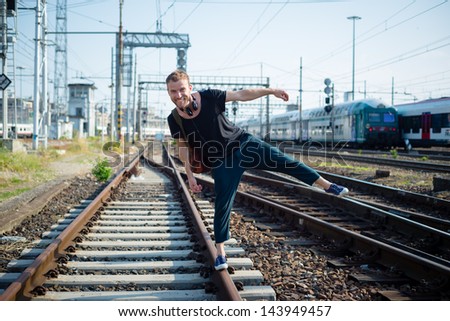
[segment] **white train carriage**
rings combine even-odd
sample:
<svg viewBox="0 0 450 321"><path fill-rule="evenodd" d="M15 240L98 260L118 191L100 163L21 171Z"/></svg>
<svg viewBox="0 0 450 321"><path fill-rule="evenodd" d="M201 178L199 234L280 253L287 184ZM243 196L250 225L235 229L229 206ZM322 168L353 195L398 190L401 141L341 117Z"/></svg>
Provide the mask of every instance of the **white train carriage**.
<svg viewBox="0 0 450 321"><path fill-rule="evenodd" d="M278 141L297 141L299 138L299 125L298 127L299 119L299 111L291 111L281 114L274 115L271 117L270 134L270 139Z"/></svg>
<svg viewBox="0 0 450 321"><path fill-rule="evenodd" d="M12 138L13 136L14 138L14 132L17 132L17 137L20 138L32 138L33 134L33 124L22 124L20 123L15 126L14 124L8 124L8 136ZM0 123L0 136L3 136L3 125L4 124Z"/></svg>
<svg viewBox="0 0 450 321"><path fill-rule="evenodd" d="M303 118L305 123L307 124L307 139L314 142L328 143L334 140L335 143L340 142L349 142L353 143L356 142L356 137L354 128L355 124L355 120L353 116L353 110L354 104L350 103L336 105L331 113L327 113L322 107L309 110L305 113Z"/></svg>
<svg viewBox="0 0 450 321"><path fill-rule="evenodd" d="M399 117L400 134L406 145L410 144L413 147L450 146L450 97L426 100L414 103L398 105L396 107Z"/></svg>
<svg viewBox="0 0 450 321"><path fill-rule="evenodd" d="M259 119L254 118L250 118L250 119L243 121L242 122L237 124L240 128L244 129L247 132L255 136L256 137L262 138L261 131L265 134L265 125L261 126Z"/></svg>

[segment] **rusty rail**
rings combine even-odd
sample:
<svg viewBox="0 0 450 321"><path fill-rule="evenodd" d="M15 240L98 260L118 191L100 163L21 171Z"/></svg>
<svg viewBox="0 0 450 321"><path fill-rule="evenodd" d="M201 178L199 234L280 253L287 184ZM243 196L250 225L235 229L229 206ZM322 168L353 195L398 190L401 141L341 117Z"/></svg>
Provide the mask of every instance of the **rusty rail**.
<svg viewBox="0 0 450 321"><path fill-rule="evenodd" d="M450 268L442 264L431 261L427 259L373 239L361 234L347 230L334 224L326 222L317 218L259 196L244 192L238 191L236 197L237 202L241 201L245 203L272 213L279 213L295 225L300 225L314 234L317 233L329 239L339 242L348 249L357 252L372 254L374 261L386 266L395 266L405 271L406 275L416 280L426 279L433 280L440 280L444 286L448 286L448 280L450 280ZM316 192L311 189L300 186L291 186L295 189L302 195L325 203L331 203L336 207L347 208L351 208L359 213L363 212L363 204L331 196L324 193ZM212 186L212 181L200 178L197 180L205 186ZM360 210L355 208L360 206ZM382 211L374 210L381 213Z"/></svg>
<svg viewBox="0 0 450 321"><path fill-rule="evenodd" d="M60 258L65 257L67 251L76 243L74 239L79 235L96 212L110 196L113 191L121 182L124 178L129 176L132 171L138 164L143 151L131 161L127 167L122 168L107 186L79 215L56 239L52 241L38 257L33 261L31 265L20 274L16 281L12 282L0 297L0 301L30 300L33 295L33 292L43 290L42 286L50 275L55 275L56 271L57 261Z"/></svg>
<svg viewBox="0 0 450 321"><path fill-rule="evenodd" d="M216 249L213 241L202 220L201 216L196 207L191 197L188 189L180 173L176 168L176 166L172 158L168 154L164 145L164 152L169 162L170 167L166 167L166 170L170 171L177 179L177 183L182 192L183 198L188 206L191 213L192 213L196 230L201 237L201 242L204 248L204 251L211 266L213 266L216 255ZM211 276L213 282L218 288L217 296L219 300L230 301L241 301L242 299L233 281L227 271L226 269L221 271L214 271Z"/></svg>

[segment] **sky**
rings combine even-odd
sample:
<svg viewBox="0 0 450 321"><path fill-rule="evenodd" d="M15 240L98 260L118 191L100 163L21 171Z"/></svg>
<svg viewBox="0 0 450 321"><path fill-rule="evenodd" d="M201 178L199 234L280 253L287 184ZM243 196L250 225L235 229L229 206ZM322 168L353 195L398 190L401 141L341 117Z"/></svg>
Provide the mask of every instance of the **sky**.
<svg viewBox="0 0 450 321"><path fill-rule="evenodd" d="M344 101L345 93L352 91L353 57L355 64L355 99L376 98L395 104L450 95L450 4L448 0L350 0L346 1L268 0L255 1L219 0L123 0L122 22L124 32L157 32L188 34L191 45L187 53L187 71L192 76L226 76L269 77L270 86L285 89L290 95L289 103L297 105L301 78L302 88L302 105L304 109L324 105L324 79L329 77L335 86L335 103ZM68 82L77 82L82 78L92 80L97 88L95 98L99 101L109 101L111 94L111 51L115 44L115 32L119 31L120 0L67 0L67 32L96 32L92 34L68 34ZM20 0L18 4L16 66L22 66L22 93L26 97L33 95L34 45L34 11L27 9L36 6L36 0ZM137 76L158 75L164 77L176 68L176 50L164 48L135 48ZM168 113L173 106L164 90L149 94L150 104L161 113ZM48 32L56 31L56 0L47 0ZM48 71L51 82L54 72L54 46L48 46ZM360 20L349 20L350 16L359 16ZM50 45L56 35L49 34ZM50 81L50 101L53 88Z"/></svg>

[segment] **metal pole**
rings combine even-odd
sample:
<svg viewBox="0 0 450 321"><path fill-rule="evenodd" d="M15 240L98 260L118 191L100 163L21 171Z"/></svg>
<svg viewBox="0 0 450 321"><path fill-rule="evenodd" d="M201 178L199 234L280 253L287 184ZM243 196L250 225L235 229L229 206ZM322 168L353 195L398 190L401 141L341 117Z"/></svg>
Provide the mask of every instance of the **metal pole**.
<svg viewBox="0 0 450 321"><path fill-rule="evenodd" d="M122 88L122 76L123 54L123 35L122 16L123 0L120 0L120 17L119 32L117 36L117 55L118 55L116 63L116 93L117 115L117 136L120 143L122 136L121 132L122 122L122 104L121 100L122 100L121 94Z"/></svg>
<svg viewBox="0 0 450 321"><path fill-rule="evenodd" d="M20 72L20 108L20 115L21 115L20 119L20 123L24 123L23 116L23 89L22 91L23 85L22 87L23 81L23 71L25 68L21 66L18 66L17 68Z"/></svg>
<svg viewBox="0 0 450 321"><path fill-rule="evenodd" d="M261 96L260 101L259 119L260 127L260 138L263 139L264 139L265 135L264 136L263 118L263 99ZM262 62L260 66L260 70L261 84L263 81L263 67Z"/></svg>
<svg viewBox="0 0 450 321"><path fill-rule="evenodd" d="M42 10L42 22L43 26L42 33L42 52L43 56L42 57L42 91L43 113L43 118L42 122L43 130L43 145L46 150L48 146L48 128L51 123L51 119L50 112L48 106L47 90L48 86L47 67L47 35L46 31L47 25L47 16L46 5L45 0L42 0L43 5Z"/></svg>
<svg viewBox="0 0 450 321"><path fill-rule="evenodd" d="M104 139L104 116L105 106L103 105L100 107L102 108L101 111L101 144L103 147Z"/></svg>
<svg viewBox="0 0 450 321"><path fill-rule="evenodd" d="M394 106L394 77L392 77L391 93L391 105Z"/></svg>
<svg viewBox="0 0 450 321"><path fill-rule="evenodd" d="M267 140L270 141L270 133L271 129L270 124L270 108L269 95L267 95L266 98L266 115L267 133ZM266 87L268 88L270 87L269 83L269 79L267 77L267 83Z"/></svg>
<svg viewBox="0 0 450 321"><path fill-rule="evenodd" d="M0 23L1 29L1 46L2 68L2 74L7 76L7 45L8 47L7 38L7 1L3 0L1 2L1 25ZM8 96L6 88L2 90L2 98L3 120L3 139L8 139Z"/></svg>
<svg viewBox="0 0 450 321"><path fill-rule="evenodd" d="M332 135L331 146L332 151L334 147L334 112L335 108L334 103L334 96L335 98L334 91L334 83L333 83L331 88L332 92L331 101L332 106L331 113L331 131Z"/></svg>
<svg viewBox="0 0 450 321"><path fill-rule="evenodd" d="M137 54L135 54L134 74L134 79L133 98L133 105L132 124L132 142L134 145L135 141L135 135L137 127L136 124L136 108L137 108L136 104L136 100L137 80Z"/></svg>
<svg viewBox="0 0 450 321"><path fill-rule="evenodd" d="M114 48L111 48L111 86L110 84L111 92L110 113L110 141L113 142L114 140L115 119L114 110Z"/></svg>
<svg viewBox="0 0 450 321"><path fill-rule="evenodd" d="M302 91L303 93L302 84L302 58L300 58L300 66L299 85L299 103L298 107L299 115L299 140L300 144L303 140L302 131Z"/></svg>
<svg viewBox="0 0 450 321"><path fill-rule="evenodd" d="M361 19L361 17L357 16L351 16L346 18L353 21L353 45L352 72L352 100L356 99L355 98L354 95L355 97L355 21Z"/></svg>
<svg viewBox="0 0 450 321"><path fill-rule="evenodd" d="M40 84L40 48L40 43L41 13L41 0L36 0L36 11L35 42L35 54L34 77L34 93L33 116L33 149L37 150L39 146L38 135L39 137L39 110L40 94L39 90Z"/></svg>
<svg viewBox="0 0 450 321"><path fill-rule="evenodd" d="M15 131L14 132L14 139L17 139L18 137L18 132L17 113L17 104L16 85L14 82L13 93L13 101L14 113L14 117L13 119ZM16 81L16 73L15 56L14 43L12 43L13 49L13 77L15 83Z"/></svg>

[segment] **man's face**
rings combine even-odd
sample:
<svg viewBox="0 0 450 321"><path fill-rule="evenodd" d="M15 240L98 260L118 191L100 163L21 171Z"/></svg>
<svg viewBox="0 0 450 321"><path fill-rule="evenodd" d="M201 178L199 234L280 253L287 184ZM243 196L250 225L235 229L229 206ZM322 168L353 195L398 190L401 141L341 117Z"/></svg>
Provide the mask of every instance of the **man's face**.
<svg viewBox="0 0 450 321"><path fill-rule="evenodd" d="M173 103L179 108L183 109L189 106L192 87L193 86L189 84L187 79L181 79L175 82L171 81L167 85L167 90L170 97Z"/></svg>

